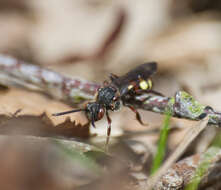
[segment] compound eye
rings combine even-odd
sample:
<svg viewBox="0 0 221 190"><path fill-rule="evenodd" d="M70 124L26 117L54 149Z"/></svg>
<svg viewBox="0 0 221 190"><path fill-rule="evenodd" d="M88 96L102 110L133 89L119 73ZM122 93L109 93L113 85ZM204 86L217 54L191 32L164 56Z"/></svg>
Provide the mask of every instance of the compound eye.
<svg viewBox="0 0 221 190"><path fill-rule="evenodd" d="M98 119L100 120L102 117L103 119L104 113L105 112L103 108L100 108L98 114Z"/></svg>

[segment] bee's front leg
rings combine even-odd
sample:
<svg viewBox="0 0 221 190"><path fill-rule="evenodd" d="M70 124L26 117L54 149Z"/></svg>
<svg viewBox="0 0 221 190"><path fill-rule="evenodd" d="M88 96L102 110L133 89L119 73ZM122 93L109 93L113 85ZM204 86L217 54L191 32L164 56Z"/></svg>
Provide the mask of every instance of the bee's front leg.
<svg viewBox="0 0 221 190"><path fill-rule="evenodd" d="M111 133L111 122L112 122L110 117L109 116L108 111L106 111L106 115L108 123L107 134L105 146L105 151L108 152L108 146Z"/></svg>

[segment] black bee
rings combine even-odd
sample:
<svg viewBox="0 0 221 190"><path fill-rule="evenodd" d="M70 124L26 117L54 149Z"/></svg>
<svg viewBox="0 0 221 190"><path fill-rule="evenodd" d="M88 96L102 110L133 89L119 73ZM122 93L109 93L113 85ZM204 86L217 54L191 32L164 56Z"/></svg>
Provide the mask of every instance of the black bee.
<svg viewBox="0 0 221 190"><path fill-rule="evenodd" d="M70 111L53 114L54 116L58 116L67 114L75 112L84 111L88 119L91 123L94 128L95 126L95 122L102 119L105 113L107 118L108 124L106 146L108 145L110 135L111 131L111 119L108 112L109 110L114 111L119 110L122 104L125 106L130 108L136 115L136 119L143 125L144 125L138 112L131 104L131 99L137 95L144 93L151 93L162 96L161 94L157 92L152 90L152 82L150 78L157 70L157 65L155 62L145 63L136 67L124 75L119 77L113 74L110 74L110 81L104 81L102 87L98 89L95 100L86 104L85 108L81 109L72 110Z"/></svg>

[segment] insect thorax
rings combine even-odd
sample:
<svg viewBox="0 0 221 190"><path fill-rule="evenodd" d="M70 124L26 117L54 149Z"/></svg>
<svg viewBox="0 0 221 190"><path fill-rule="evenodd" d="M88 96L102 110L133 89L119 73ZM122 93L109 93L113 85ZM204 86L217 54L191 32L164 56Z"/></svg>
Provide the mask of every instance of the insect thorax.
<svg viewBox="0 0 221 190"><path fill-rule="evenodd" d="M118 110L120 106L120 99L118 94L119 94L117 89L115 87L107 86L109 87L105 87L101 88L98 90L97 101L98 102L103 105L108 109L113 110Z"/></svg>

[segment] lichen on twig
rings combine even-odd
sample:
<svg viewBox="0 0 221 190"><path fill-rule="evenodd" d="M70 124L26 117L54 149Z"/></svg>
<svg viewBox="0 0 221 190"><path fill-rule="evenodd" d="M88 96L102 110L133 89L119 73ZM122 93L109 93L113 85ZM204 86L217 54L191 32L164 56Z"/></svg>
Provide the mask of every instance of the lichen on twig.
<svg viewBox="0 0 221 190"><path fill-rule="evenodd" d="M154 112L164 114L168 108L171 112L171 116L181 118L192 120L196 120L197 121L202 119L208 115L209 116L209 120L208 124L212 124L216 125L221 126L221 112L217 112L213 110L214 109L209 106L205 106L201 104L196 100L189 94L183 91L180 91L176 92L174 97L170 97L154 96L146 94L140 95L142 96L137 96L132 100L131 101L135 107L146 110Z"/></svg>

